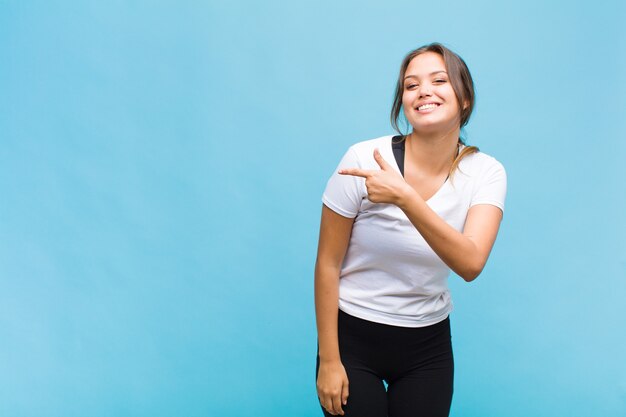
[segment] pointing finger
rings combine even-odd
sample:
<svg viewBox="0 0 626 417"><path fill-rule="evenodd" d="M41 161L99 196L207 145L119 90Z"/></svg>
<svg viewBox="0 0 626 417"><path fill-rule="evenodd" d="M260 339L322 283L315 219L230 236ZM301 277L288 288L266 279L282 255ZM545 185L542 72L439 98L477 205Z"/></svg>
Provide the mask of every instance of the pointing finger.
<svg viewBox="0 0 626 417"><path fill-rule="evenodd" d="M360 169L356 168L350 168L348 169L342 169L338 171L339 174L344 175L349 175L361 177L365 178L369 176L370 175L370 171Z"/></svg>
<svg viewBox="0 0 626 417"><path fill-rule="evenodd" d="M388 170L392 167L384 160L377 147L374 151L374 158L382 170Z"/></svg>

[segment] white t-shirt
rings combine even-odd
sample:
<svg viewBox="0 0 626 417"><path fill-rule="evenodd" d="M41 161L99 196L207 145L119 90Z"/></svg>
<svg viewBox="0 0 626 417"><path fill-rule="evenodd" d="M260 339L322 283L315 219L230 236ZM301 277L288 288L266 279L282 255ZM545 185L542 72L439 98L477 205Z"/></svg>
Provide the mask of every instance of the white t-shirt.
<svg viewBox="0 0 626 417"><path fill-rule="evenodd" d="M339 293L339 308L350 315L375 322L404 327L422 327L437 323L445 319L453 308L447 282L450 270L422 237L400 208L390 204L373 203L368 200L364 178L337 174L337 170L344 168L380 169L373 157L374 148L378 148L383 158L393 167L400 172L394 157L391 143L392 135L358 143L350 147L327 184L322 200L325 205L340 215L355 219L349 244L340 274ZM506 174L502 164L491 156L478 152L464 157L460 162L457 170L427 202L431 209L458 231L462 231L469 208L477 204L491 204L503 210L506 191Z"/></svg>

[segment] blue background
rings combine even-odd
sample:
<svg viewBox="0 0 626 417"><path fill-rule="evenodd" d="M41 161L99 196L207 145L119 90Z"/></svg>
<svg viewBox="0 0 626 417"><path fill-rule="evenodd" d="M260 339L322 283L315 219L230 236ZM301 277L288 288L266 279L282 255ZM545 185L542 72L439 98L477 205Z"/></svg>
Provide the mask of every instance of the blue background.
<svg viewBox="0 0 626 417"><path fill-rule="evenodd" d="M388 116L400 61L408 50L432 41L441 41L465 58L474 76L478 95L475 113L465 133L468 142L497 157L508 169L509 189L504 224L487 268L476 282L467 284L453 275L450 280L456 307L452 320L457 371L452 417L626 416L626 334L625 143L626 117L626 8L623 1L576 2L398 1L387 2L270 2L0 1L0 416L320 416L314 384L316 338L313 305L313 274L323 186L351 143L392 133Z"/></svg>

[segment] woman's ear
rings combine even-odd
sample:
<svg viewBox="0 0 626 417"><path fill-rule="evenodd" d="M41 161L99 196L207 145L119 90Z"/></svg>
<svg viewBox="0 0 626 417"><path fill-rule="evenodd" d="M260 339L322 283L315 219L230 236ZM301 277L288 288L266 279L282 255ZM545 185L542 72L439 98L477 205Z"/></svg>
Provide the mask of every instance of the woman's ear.
<svg viewBox="0 0 626 417"><path fill-rule="evenodd" d="M465 100L463 104L463 110L466 110L469 106L469 101L467 100Z"/></svg>

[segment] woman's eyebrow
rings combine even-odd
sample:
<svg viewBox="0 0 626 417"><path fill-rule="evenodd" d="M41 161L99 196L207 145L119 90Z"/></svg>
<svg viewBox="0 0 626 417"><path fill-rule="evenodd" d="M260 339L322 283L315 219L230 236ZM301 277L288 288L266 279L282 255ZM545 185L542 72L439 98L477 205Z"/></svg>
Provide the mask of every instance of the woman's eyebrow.
<svg viewBox="0 0 626 417"><path fill-rule="evenodd" d="M431 73L427 75L435 75L433 74L443 73L447 74L447 72L443 70L439 70L437 71L431 72ZM409 78L419 78L415 75L409 75L405 77L405 80Z"/></svg>

